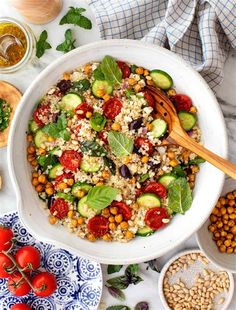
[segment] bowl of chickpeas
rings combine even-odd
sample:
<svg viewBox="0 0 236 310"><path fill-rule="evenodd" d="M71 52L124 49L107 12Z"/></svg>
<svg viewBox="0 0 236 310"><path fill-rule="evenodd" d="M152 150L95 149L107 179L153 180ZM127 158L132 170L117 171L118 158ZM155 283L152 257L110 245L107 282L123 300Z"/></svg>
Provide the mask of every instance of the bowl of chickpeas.
<svg viewBox="0 0 236 310"><path fill-rule="evenodd" d="M219 198L208 219L203 225L197 233L197 238L199 246L201 249L210 260L218 266L223 268L236 274L236 182L230 179L227 179L223 189L222 194Z"/></svg>

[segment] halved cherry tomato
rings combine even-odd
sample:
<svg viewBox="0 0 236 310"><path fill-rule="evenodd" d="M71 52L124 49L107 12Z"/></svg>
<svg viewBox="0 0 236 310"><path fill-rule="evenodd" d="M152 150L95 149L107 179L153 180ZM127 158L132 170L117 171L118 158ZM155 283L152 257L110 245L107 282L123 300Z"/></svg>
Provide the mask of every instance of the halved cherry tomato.
<svg viewBox="0 0 236 310"><path fill-rule="evenodd" d="M61 175L56 177L55 180L55 187L65 179L73 179L73 174L71 173L64 173Z"/></svg>
<svg viewBox="0 0 236 310"><path fill-rule="evenodd" d="M89 112L93 112L93 107L88 104L89 103L84 102L80 104L76 107L75 112L76 114L78 119L82 119L86 117L86 113Z"/></svg>
<svg viewBox="0 0 236 310"><path fill-rule="evenodd" d="M36 122L38 126L43 127L46 122L47 120L48 122L48 118L51 113L50 114L50 109L49 105L44 105L46 104L42 105L41 105L34 111L33 116L34 121Z"/></svg>
<svg viewBox="0 0 236 310"><path fill-rule="evenodd" d="M12 243L12 239L14 236L12 230L10 228L6 227L0 225L0 253L3 250L7 250L11 247Z"/></svg>
<svg viewBox="0 0 236 310"><path fill-rule="evenodd" d="M152 181L150 182L144 187L142 191L145 193L153 193L160 197L160 198L164 198L167 194L167 191L165 187L160 183L155 181Z"/></svg>
<svg viewBox="0 0 236 310"><path fill-rule="evenodd" d="M54 275L48 272L42 272L38 274L33 278L32 284L35 290L34 291L35 295L39 296L40 297L47 297L53 294L57 287L57 283L56 279Z"/></svg>
<svg viewBox="0 0 236 310"><path fill-rule="evenodd" d="M98 131L98 136L104 143L108 144L107 133L103 132L105 131L100 131L99 133Z"/></svg>
<svg viewBox="0 0 236 310"><path fill-rule="evenodd" d="M122 104L115 96L104 103L102 109L103 107L104 115L109 119L114 119L121 111L123 105Z"/></svg>
<svg viewBox="0 0 236 310"><path fill-rule="evenodd" d="M23 296L29 293L31 289L29 285L23 277L22 279L22 275L19 273L15 273L9 277L7 284L8 289L13 295L18 296Z"/></svg>
<svg viewBox="0 0 236 310"><path fill-rule="evenodd" d="M59 219L62 219L66 217L68 212L69 212L69 208L68 204L65 200L61 198L57 198L53 203L51 207L50 208L50 213Z"/></svg>
<svg viewBox="0 0 236 310"><path fill-rule="evenodd" d="M154 97L152 96L148 90L145 90L144 93L144 97L146 100L149 106L153 108L154 110L156 106L156 105Z"/></svg>
<svg viewBox="0 0 236 310"><path fill-rule="evenodd" d="M118 213L121 213L123 217L123 219L128 220L130 219L132 215L132 211L130 207L123 202L113 201L111 205L109 206L113 207L117 207L118 209Z"/></svg>
<svg viewBox="0 0 236 310"><path fill-rule="evenodd" d="M172 102L173 102L175 107L177 111L190 111L190 109L192 105L192 101L190 97L186 95L182 94L176 94L175 96L171 97Z"/></svg>
<svg viewBox="0 0 236 310"><path fill-rule="evenodd" d="M161 207L154 207L156 208L151 208L146 212L145 219L144 219L147 226L154 230L157 230L167 225L168 224L162 221L165 219L169 219L170 217L166 209Z"/></svg>
<svg viewBox="0 0 236 310"><path fill-rule="evenodd" d="M8 278L10 277L10 273L9 273L11 269L13 268L14 264L12 262L5 254L1 253L0 254L0 278ZM9 272L8 271L9 269Z"/></svg>
<svg viewBox="0 0 236 310"><path fill-rule="evenodd" d="M129 66L124 62L120 61L117 61L117 65L118 65L122 72L122 78L124 79L129 77L131 72L131 70Z"/></svg>
<svg viewBox="0 0 236 310"><path fill-rule="evenodd" d="M72 171L76 171L79 168L81 160L81 155L77 152L73 150L64 150L59 160L62 165L63 166L67 169Z"/></svg>
<svg viewBox="0 0 236 310"><path fill-rule="evenodd" d="M109 229L109 223L108 219L102 216L95 216L89 220L87 226L89 231L96 237L101 237L107 233Z"/></svg>
<svg viewBox="0 0 236 310"><path fill-rule="evenodd" d="M136 195L135 193L136 197L139 197L142 193L142 192L141 188L137 188L139 189L136 189Z"/></svg>
<svg viewBox="0 0 236 310"><path fill-rule="evenodd" d="M140 137L135 140L135 145L138 149L141 148L142 148L147 151L147 152L150 156L153 152L154 150L153 144L146 138L145 138Z"/></svg>
<svg viewBox="0 0 236 310"><path fill-rule="evenodd" d="M13 305L11 308L11 310L31 310L32 308L28 305L24 303L20 303Z"/></svg>
<svg viewBox="0 0 236 310"><path fill-rule="evenodd" d="M31 246L24 246L18 250L15 257L16 261L20 268L24 269L24 272L30 272L39 268L41 259L40 256L40 252L35 247Z"/></svg>

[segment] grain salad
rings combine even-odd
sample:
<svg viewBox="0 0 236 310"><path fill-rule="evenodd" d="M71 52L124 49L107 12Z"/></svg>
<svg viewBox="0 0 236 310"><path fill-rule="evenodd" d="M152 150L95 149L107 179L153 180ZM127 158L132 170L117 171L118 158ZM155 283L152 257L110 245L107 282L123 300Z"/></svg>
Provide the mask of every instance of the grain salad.
<svg viewBox="0 0 236 310"><path fill-rule="evenodd" d="M184 214L191 206L196 175L203 160L184 148L171 143L168 138L168 125L158 114L155 99L145 87L151 85L161 88L173 103L178 113L182 126L195 141L200 142L201 136L197 121L197 109L187 95L177 93L173 86L173 81L169 74L164 71L156 69L151 71L135 65L116 60L110 56L105 56L101 62L91 62L64 74L57 84L52 86L36 106L29 124L27 158L33 168L32 175L32 184L43 202L43 207L47 210L50 224L62 224L78 236L93 241L97 240L126 242L137 236L146 237L169 224L176 213Z"/></svg>

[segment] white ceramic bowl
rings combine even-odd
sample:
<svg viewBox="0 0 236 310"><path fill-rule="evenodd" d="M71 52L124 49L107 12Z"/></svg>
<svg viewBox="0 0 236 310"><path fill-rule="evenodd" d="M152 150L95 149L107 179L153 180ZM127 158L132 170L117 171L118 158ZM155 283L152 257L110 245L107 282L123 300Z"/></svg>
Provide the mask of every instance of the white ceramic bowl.
<svg viewBox="0 0 236 310"><path fill-rule="evenodd" d="M221 111L213 94L201 76L197 73L181 59L169 51L160 47L136 41L126 40L109 40L87 45L74 50L58 59L41 72L25 93L15 115L10 131L8 161L12 180L16 191L19 215L24 224L35 237L42 240L70 250L103 263L114 264L126 264L145 261L161 256L181 243L197 230L207 218L221 191L224 180L224 174L208 163L203 164L197 178L196 186L194 192L194 200L191 208L184 216L180 215L176 216L168 227L147 238L139 237L128 243L108 243L101 241L91 243L67 232L63 227L50 225L43 210L39 206L39 199L31 184L31 170L26 158L26 140L25 133L35 104L44 93L61 77L63 72L71 70L90 61L99 60L108 54L119 59L133 63L151 69L158 68L166 71L172 76L178 92L186 93L191 97L198 110L199 121L205 146L214 152L224 157L227 157L227 138L225 124Z"/></svg>
<svg viewBox="0 0 236 310"><path fill-rule="evenodd" d="M201 249L208 258L210 260L216 265L229 271L233 273L236 273L236 254L228 254L219 252L218 248L215 243L212 239L212 234L213 233L209 232L208 227L210 223L209 219L207 219L207 220L199 230L197 233L197 238L198 244ZM235 181L231 179L227 179L224 186L222 193L224 195L228 192L232 191L236 189L236 181Z"/></svg>

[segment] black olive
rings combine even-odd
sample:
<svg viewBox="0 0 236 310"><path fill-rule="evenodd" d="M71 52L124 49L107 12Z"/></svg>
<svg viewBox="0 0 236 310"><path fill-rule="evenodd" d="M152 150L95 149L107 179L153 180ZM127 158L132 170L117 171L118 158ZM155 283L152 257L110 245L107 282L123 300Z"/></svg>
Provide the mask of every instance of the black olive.
<svg viewBox="0 0 236 310"><path fill-rule="evenodd" d="M122 165L119 169L119 172L122 177L128 179L132 178L132 175L129 169L126 165Z"/></svg>
<svg viewBox="0 0 236 310"><path fill-rule="evenodd" d="M139 148L138 148L134 145L133 149L133 153L140 155L141 155L139 151Z"/></svg>
<svg viewBox="0 0 236 310"><path fill-rule="evenodd" d="M54 196L50 196L48 199L48 201L47 203L49 210L50 208L54 202L55 201L55 197Z"/></svg>
<svg viewBox="0 0 236 310"><path fill-rule="evenodd" d="M129 130L135 130L140 128L142 124L143 120L142 116L141 118L139 118L135 120L132 121L129 125Z"/></svg>
<svg viewBox="0 0 236 310"><path fill-rule="evenodd" d="M60 90L63 94L64 93L68 91L72 86L72 84L70 80L63 80L65 79L61 80L62 81L58 82L57 86Z"/></svg>
<svg viewBox="0 0 236 310"><path fill-rule="evenodd" d="M58 113L54 113L53 116L52 120L55 124L57 122L58 118Z"/></svg>

